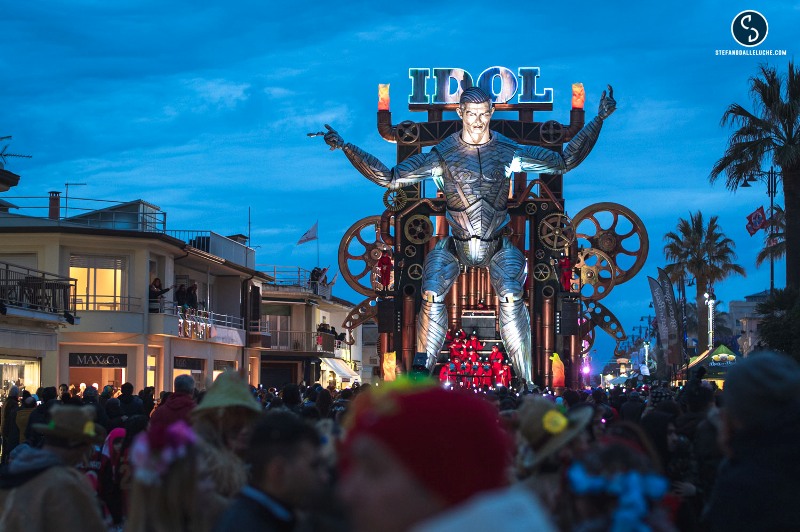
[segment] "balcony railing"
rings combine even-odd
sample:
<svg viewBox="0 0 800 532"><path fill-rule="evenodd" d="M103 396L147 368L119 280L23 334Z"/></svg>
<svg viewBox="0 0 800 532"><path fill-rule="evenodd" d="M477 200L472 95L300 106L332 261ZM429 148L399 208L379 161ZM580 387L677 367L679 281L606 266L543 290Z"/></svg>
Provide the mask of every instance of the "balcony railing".
<svg viewBox="0 0 800 532"><path fill-rule="evenodd" d="M244 330L244 319L240 317L229 315L216 313L211 311L198 310L171 305L164 311L177 314L181 320L195 321L199 323L210 325L222 326Z"/></svg>
<svg viewBox="0 0 800 532"><path fill-rule="evenodd" d="M271 333L272 339L272 349L286 351L296 351L303 352L316 351L326 353L334 353L338 342L332 334L319 332L295 331L275 331Z"/></svg>
<svg viewBox="0 0 800 532"><path fill-rule="evenodd" d="M264 265L257 268L275 280L264 285L264 291L273 290L279 292L305 292L318 295L326 299L330 299L332 290L332 286L317 280L312 280L311 275L311 271L299 267Z"/></svg>
<svg viewBox="0 0 800 532"><path fill-rule="evenodd" d="M255 250L243 244L231 239L210 231L184 230L167 230L165 233L184 242L193 247L229 261L236 264L251 268L255 268Z"/></svg>
<svg viewBox="0 0 800 532"><path fill-rule="evenodd" d="M0 262L0 301L7 306L32 309L61 314L67 311L74 313L76 309L75 300L76 280L58 275L5 262Z"/></svg>
<svg viewBox="0 0 800 532"><path fill-rule="evenodd" d="M93 311L133 312L142 312L142 298L126 296L89 294L78 294L75 300L76 310Z"/></svg>

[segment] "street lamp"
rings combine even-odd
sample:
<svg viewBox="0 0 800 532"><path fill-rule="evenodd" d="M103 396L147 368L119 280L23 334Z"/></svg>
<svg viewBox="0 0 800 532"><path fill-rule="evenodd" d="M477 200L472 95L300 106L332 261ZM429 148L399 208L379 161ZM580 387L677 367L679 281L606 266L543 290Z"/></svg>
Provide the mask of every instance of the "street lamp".
<svg viewBox="0 0 800 532"><path fill-rule="evenodd" d="M713 292L705 292L704 295L705 305L709 306L708 307L708 348L710 352L713 348L714 322L714 310L716 301Z"/></svg>
<svg viewBox="0 0 800 532"><path fill-rule="evenodd" d="M774 169L774 166L771 166L769 171L753 171L745 180L741 187L746 188L751 187L750 183L759 180L763 182L767 185L767 194L770 199L770 214L769 237L768 242L774 238L774 225L773 221L774 211L774 199L777 189L777 173ZM770 294L774 294L774 258L770 253Z"/></svg>

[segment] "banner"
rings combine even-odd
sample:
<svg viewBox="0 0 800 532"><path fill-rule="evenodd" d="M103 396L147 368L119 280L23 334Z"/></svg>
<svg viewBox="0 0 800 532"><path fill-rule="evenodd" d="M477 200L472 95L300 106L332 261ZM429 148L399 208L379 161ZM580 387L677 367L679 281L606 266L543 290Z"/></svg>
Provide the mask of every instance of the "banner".
<svg viewBox="0 0 800 532"><path fill-rule="evenodd" d="M683 361L679 330L680 332L676 300L672 284L665 270L658 268L658 280L664 294L667 313L668 327L668 341L667 362L671 364L681 364Z"/></svg>
<svg viewBox="0 0 800 532"><path fill-rule="evenodd" d="M768 223L763 206L758 207L754 212L747 216L747 221L746 228L751 237L760 229L767 227Z"/></svg>
<svg viewBox="0 0 800 532"><path fill-rule="evenodd" d="M658 327L659 337L659 343L661 347L665 352L668 348L668 322L665 297L663 289L656 279L648 276L648 280L650 287L653 299Z"/></svg>
<svg viewBox="0 0 800 532"><path fill-rule="evenodd" d="M297 243L298 246L304 243L318 239L318 220L310 229L303 234Z"/></svg>

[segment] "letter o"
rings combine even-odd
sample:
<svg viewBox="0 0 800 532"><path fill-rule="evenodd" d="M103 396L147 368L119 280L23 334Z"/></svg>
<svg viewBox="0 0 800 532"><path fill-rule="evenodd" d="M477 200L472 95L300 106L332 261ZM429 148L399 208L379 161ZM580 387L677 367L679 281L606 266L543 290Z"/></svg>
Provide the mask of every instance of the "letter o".
<svg viewBox="0 0 800 532"><path fill-rule="evenodd" d="M509 68L498 66L494 66L486 69L479 76L477 85L489 95L494 103L505 103L511 100L517 92L518 84L515 74ZM499 76L501 81L500 92L496 94L493 90L493 82L494 78Z"/></svg>

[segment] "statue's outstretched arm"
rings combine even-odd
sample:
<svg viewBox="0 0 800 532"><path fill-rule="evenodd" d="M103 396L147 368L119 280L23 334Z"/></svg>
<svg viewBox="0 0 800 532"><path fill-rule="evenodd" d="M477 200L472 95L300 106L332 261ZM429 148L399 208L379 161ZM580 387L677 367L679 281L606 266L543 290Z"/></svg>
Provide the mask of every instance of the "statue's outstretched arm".
<svg viewBox="0 0 800 532"><path fill-rule="evenodd" d="M519 159L521 171L539 173L545 172L552 173L564 173L578 166L588 155L594 146L599 136L603 121L616 110L616 102L613 97L613 89L609 84L607 93L603 91L599 107L598 115L584 126L565 147L563 154L539 147L521 147L517 155Z"/></svg>
<svg viewBox="0 0 800 532"><path fill-rule="evenodd" d="M333 149L340 148L354 167L369 180L381 186L393 189L403 187L437 175L441 175L442 171L440 159L436 154L431 152L411 156L391 169L384 164L377 158L351 143L345 143L336 131L326 124L328 131L325 135L325 142Z"/></svg>

